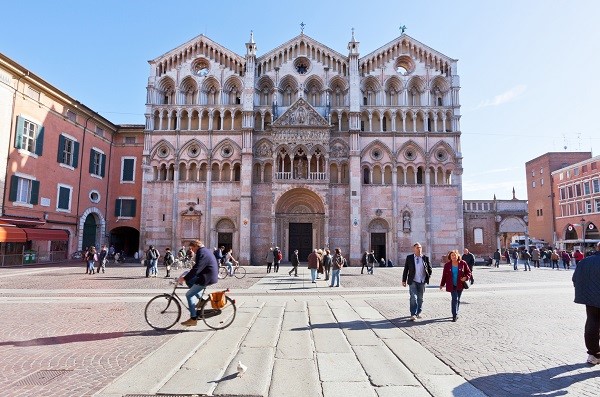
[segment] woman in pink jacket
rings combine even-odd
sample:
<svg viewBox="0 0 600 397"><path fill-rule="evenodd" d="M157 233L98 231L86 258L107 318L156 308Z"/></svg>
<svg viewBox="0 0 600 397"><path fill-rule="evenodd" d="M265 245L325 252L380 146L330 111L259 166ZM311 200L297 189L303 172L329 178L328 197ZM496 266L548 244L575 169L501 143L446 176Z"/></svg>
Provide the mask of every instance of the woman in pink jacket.
<svg viewBox="0 0 600 397"><path fill-rule="evenodd" d="M451 303L452 321L455 322L457 320L460 303L460 299L463 289L464 282L470 280L471 272L466 262L462 260L458 251L459 250L451 250L448 255L450 261L445 264L444 267L440 284L440 290L442 290L445 285L446 291L450 292L452 298Z"/></svg>

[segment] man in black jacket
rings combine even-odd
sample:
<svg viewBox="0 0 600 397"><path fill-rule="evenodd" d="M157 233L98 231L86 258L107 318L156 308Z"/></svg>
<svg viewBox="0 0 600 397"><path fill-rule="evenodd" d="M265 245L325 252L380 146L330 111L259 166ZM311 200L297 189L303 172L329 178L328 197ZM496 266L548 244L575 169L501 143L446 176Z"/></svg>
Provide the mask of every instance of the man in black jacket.
<svg viewBox="0 0 600 397"><path fill-rule="evenodd" d="M575 290L575 303L586 305L586 313L587 317L584 330L584 339L588 354L587 363L593 365L600 364L600 344L599 340L600 326L600 241L596 246L595 254L584 259L579 262L572 277Z"/></svg>
<svg viewBox="0 0 600 397"><path fill-rule="evenodd" d="M421 318L423 300L423 296L425 288L425 284L429 284L429 279L432 273L430 262L428 257L422 254L422 245L418 242L413 245L414 254L407 255L402 278L402 286L409 286L411 321L415 321L417 318Z"/></svg>
<svg viewBox="0 0 600 397"><path fill-rule="evenodd" d="M462 258L467 264L471 272L471 274L470 283L473 284L474 283L474 279L472 275L473 273L473 268L475 264L475 256L471 253L469 251L466 247L464 251Z"/></svg>

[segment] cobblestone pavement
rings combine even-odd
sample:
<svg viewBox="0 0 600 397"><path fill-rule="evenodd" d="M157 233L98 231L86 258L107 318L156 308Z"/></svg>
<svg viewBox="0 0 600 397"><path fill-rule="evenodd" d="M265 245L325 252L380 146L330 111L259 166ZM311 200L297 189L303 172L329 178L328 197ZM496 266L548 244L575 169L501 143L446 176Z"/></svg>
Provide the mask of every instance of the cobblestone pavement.
<svg viewBox="0 0 600 397"><path fill-rule="evenodd" d="M219 288L232 288L232 293L244 296L288 294L301 295L347 295L349 303L358 294L399 328L431 351L451 368L489 396L532 396L553 395L596 396L600 387L600 368L586 365L583 339L584 307L573 303L573 292L570 280L572 271L536 269L530 272L513 271L511 265L502 265L501 269L476 268L474 286L464 293L458 322L450 323L450 295L435 288L441 269L435 268L432 284L425 294L424 319L415 323L407 322L408 289L399 287L401 268L375 268L375 275L361 275L359 268L344 268L341 279L342 288L328 288L322 280L315 284L307 283L308 271L303 267L298 278L288 277L289 267L282 266L279 273L266 275L265 267L247 267L248 275L242 279L228 278L219 282ZM142 315L145 303L152 295L169 290L169 279L144 277L144 268L140 266L121 266L107 269L107 274L86 275L83 265L0 269L0 384L1 396L90 396L130 369L153 351L167 343L182 330L178 327L171 333L157 333L149 329Z"/></svg>

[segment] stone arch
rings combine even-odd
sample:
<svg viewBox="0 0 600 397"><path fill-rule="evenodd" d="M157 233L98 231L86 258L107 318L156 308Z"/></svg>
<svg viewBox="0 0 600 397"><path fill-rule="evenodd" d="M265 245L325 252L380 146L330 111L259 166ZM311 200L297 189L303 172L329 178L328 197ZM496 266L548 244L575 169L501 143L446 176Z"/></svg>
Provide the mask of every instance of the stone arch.
<svg viewBox="0 0 600 397"><path fill-rule="evenodd" d="M527 228L527 224L522 218L514 216L508 216L500 222L498 231L501 233L513 233L526 234Z"/></svg>
<svg viewBox="0 0 600 397"><path fill-rule="evenodd" d="M106 233L106 220L102 214L101 210L95 207L90 207L84 211L78 221L78 228L81 232L78 235L78 249L81 250L83 249L84 232L84 228L85 222L88 216L91 215L95 218L96 222L97 228L95 235L95 245L101 246L100 244L106 243L105 235Z"/></svg>

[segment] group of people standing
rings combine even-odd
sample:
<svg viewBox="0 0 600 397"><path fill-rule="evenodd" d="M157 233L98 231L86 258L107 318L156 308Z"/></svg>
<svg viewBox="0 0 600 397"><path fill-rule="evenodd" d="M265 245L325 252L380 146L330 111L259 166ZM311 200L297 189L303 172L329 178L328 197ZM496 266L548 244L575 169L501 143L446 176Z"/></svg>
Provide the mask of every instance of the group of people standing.
<svg viewBox="0 0 600 397"><path fill-rule="evenodd" d="M521 250L515 249L511 251L506 249L502 254L498 248L493 254L492 258L494 267L499 267L500 260L503 256L508 264L512 262L514 270L518 270L519 259L523 262L524 271L531 271L531 266L539 269L542 263L544 267L549 267L559 270L562 261L562 268L566 270L570 269L573 261L577 264L585 257L581 250L577 249L572 252L565 250L546 248L540 248L534 247L529 250L525 249Z"/></svg>
<svg viewBox="0 0 600 397"><path fill-rule="evenodd" d="M85 261L87 265L86 270L86 274L100 274L100 272L105 273L106 266L108 254L108 250L106 245L102 245L100 251L97 251L95 245L85 249L83 256Z"/></svg>

